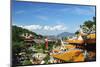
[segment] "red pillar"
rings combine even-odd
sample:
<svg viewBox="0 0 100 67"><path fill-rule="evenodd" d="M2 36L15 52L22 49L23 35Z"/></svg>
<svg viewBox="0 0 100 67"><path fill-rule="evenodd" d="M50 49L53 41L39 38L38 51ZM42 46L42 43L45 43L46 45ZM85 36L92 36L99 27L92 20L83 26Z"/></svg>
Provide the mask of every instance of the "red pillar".
<svg viewBox="0 0 100 67"><path fill-rule="evenodd" d="M48 38L46 38L45 41L46 49L48 49Z"/></svg>

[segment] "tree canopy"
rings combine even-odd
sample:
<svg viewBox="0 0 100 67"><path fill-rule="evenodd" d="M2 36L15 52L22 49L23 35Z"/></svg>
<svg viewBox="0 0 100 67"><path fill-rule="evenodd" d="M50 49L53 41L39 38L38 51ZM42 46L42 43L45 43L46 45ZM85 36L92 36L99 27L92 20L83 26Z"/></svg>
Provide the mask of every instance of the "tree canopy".
<svg viewBox="0 0 100 67"><path fill-rule="evenodd" d="M80 26L80 27L83 31L84 32L89 34L90 33L95 33L96 27L96 17L93 17L93 20L89 20L84 22L83 25Z"/></svg>

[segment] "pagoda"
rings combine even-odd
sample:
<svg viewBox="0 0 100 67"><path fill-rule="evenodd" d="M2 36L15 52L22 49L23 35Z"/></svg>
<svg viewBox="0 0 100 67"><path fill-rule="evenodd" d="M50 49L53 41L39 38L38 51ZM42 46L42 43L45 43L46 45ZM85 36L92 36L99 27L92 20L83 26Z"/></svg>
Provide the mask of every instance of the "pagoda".
<svg viewBox="0 0 100 67"><path fill-rule="evenodd" d="M34 44L34 39L33 35L28 33L25 33L21 35L21 37L27 45L28 46L32 46L33 42Z"/></svg>

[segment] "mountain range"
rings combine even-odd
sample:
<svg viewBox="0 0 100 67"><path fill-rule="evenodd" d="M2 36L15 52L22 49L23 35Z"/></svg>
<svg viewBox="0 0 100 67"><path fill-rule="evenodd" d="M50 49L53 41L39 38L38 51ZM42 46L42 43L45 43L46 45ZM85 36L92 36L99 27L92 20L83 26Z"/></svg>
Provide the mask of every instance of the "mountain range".
<svg viewBox="0 0 100 67"><path fill-rule="evenodd" d="M62 38L68 36L74 36L76 34L68 32L67 32L63 32L57 35L58 38Z"/></svg>

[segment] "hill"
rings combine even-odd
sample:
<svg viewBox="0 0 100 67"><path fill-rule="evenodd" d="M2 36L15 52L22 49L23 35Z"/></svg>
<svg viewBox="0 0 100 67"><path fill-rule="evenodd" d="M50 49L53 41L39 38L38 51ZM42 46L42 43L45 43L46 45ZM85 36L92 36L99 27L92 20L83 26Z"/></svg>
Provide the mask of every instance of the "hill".
<svg viewBox="0 0 100 67"><path fill-rule="evenodd" d="M17 26L12 26L12 41L21 41L20 35L24 33L28 33L34 35L34 38L38 38L39 36L42 37L44 36L40 35L39 35L34 32L28 30Z"/></svg>
<svg viewBox="0 0 100 67"><path fill-rule="evenodd" d="M76 34L68 32L64 32L59 34L58 33L57 37L62 38L68 36L72 36Z"/></svg>

